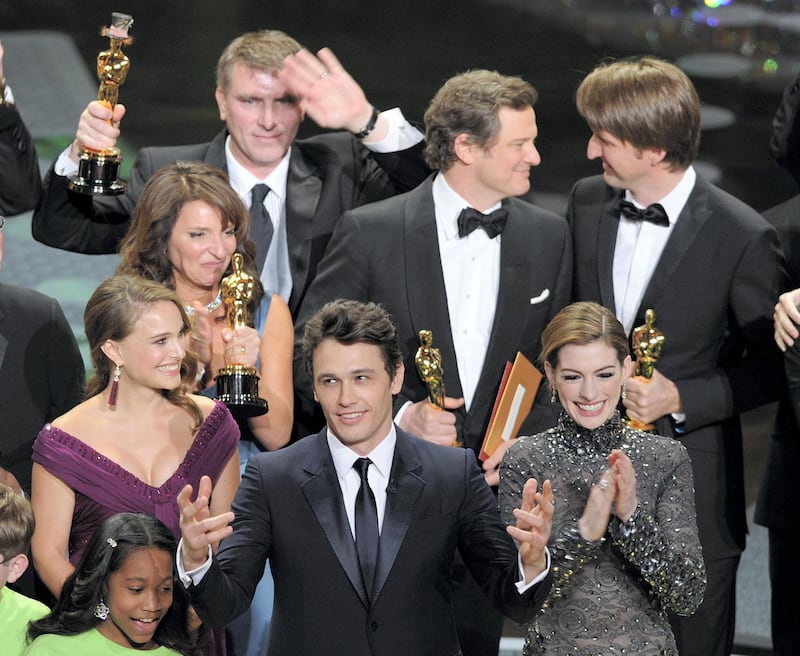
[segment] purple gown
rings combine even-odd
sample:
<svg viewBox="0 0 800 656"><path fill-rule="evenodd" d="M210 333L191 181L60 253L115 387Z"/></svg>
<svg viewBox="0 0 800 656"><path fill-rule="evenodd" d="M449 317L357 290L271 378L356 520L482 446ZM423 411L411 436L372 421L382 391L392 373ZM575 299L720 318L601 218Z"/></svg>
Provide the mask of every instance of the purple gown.
<svg viewBox="0 0 800 656"><path fill-rule="evenodd" d="M182 462L174 473L158 488L150 486L115 462L102 455L77 438L49 424L45 425L38 435L33 447L33 460L73 489L75 493L75 504L69 541L69 559L73 566L77 564L93 532L106 518L120 512L135 512L146 513L159 519L179 538L179 514L176 498L181 489L188 483L196 490L202 475L208 475L215 485L229 459L237 452L239 436L238 426L224 405L218 401L198 431Z"/></svg>

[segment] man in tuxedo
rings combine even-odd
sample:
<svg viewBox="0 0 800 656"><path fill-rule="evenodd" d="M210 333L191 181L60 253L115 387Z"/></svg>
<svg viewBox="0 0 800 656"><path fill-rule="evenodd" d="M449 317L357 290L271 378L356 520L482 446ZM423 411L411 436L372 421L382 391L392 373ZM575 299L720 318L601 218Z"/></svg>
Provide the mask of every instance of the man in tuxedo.
<svg viewBox="0 0 800 656"><path fill-rule="evenodd" d="M257 247L257 262L265 288L278 293L287 301L294 317L337 221L344 210L413 188L429 174L420 155L422 136L396 109L378 113L328 48L320 51L318 58L302 48L298 42L280 31L264 31L240 35L225 48L218 62L216 100L225 128L210 143L143 149L137 156L126 195L107 197L84 196L68 190L68 177L76 172L80 149L105 150L116 143L125 108L118 104L113 111L97 101L91 102L80 118L75 140L54 164L45 179L43 199L33 218L33 238L50 246L86 253L114 253L129 226L130 216L144 184L159 167L181 160L200 160L224 170L253 217L251 232ZM306 113L322 127L348 130L302 140L294 140Z"/></svg>
<svg viewBox="0 0 800 656"><path fill-rule="evenodd" d="M567 226L561 217L512 197L528 192L530 169L542 161L534 143L538 132L534 107L538 94L526 81L489 71L473 71L452 77L437 93L425 114L427 163L438 172L411 192L343 214L298 318L298 345L303 324L322 304L339 297L381 303L392 315L398 327L406 370L414 372L419 330L432 330L432 344L440 350L446 391L445 412L437 411L427 400L427 391L419 375L407 374L396 403L400 428L444 445L457 441L479 453L505 364L521 351L533 362L540 351L540 333L549 321L569 300L572 258ZM522 428L525 434L549 427L552 414L537 407ZM310 387L296 348L295 375L310 408Z"/></svg>
<svg viewBox="0 0 800 656"><path fill-rule="evenodd" d="M326 302L340 297L380 303L392 314L398 328L407 375L395 403L396 421L403 430L443 445L459 444L479 453L506 363L519 351L535 362L540 350L540 334L551 318L569 301L572 260L567 226L562 218L517 199L530 189L530 169L542 161L534 143L538 132L534 108L537 92L525 80L479 69L450 78L436 94L425 114L426 160L438 172L413 191L345 213L336 230L298 318L298 337L304 321ZM456 612L462 649L467 656L496 656L503 622L463 567L458 566L454 577ZM432 330L432 344L440 350L446 394L443 413L430 404L424 382L414 372L419 330ZM521 433L531 434L553 426L556 417L542 389ZM302 423L312 405L310 385L295 349L295 383L303 406L295 409ZM501 448L487 466L489 483L496 485Z"/></svg>
<svg viewBox="0 0 800 656"><path fill-rule="evenodd" d="M392 423L392 396L400 391L405 370L398 334L387 312L376 304L334 300L306 322L303 359L328 427L280 451L258 455L251 459L229 514L208 517L209 478L202 479L195 503L190 502L190 485L179 494L182 537L178 556L179 572L200 617L211 626L221 625L245 609L267 557L275 579L275 605L267 654L330 655L435 656L460 654L448 583L456 549L497 606L518 621L526 621L541 604L549 587L547 543L552 519L553 499L549 481L538 491L535 479L526 482L522 507L515 511L516 526L502 527L495 499L470 451L443 447L413 437ZM210 559L211 544L223 538L218 554Z"/></svg>
<svg viewBox="0 0 800 656"><path fill-rule="evenodd" d="M780 366L779 353L772 340L772 306L784 280L782 256L775 230L752 209L698 176L692 165L699 146L700 100L688 77L671 63L648 57L601 65L586 77L577 91L577 107L592 132L586 156L603 161L603 175L578 181L572 190L567 217L572 229L575 261L574 299L597 301L612 309L628 331L644 323L646 309L655 310L655 324L666 338L651 380L636 376L628 382L624 404L630 416L656 426L654 432L680 440L688 448L694 471L698 525L708 577L705 599L697 614L688 618L671 617L681 656L730 655L733 640L736 572L746 533L740 413L778 397Z"/></svg>
<svg viewBox="0 0 800 656"><path fill-rule="evenodd" d="M41 192L41 180L37 155L29 133L15 105L14 97L10 86L6 84L3 68L3 46L0 42L0 214L7 216L33 209L38 202Z"/></svg>
<svg viewBox="0 0 800 656"><path fill-rule="evenodd" d="M796 556L800 549L800 528L796 520L796 510L800 502L800 489L795 482L800 468L800 426L800 346L798 326L800 317L797 305L800 301L800 222L800 194L764 212L764 218L776 228L785 254L789 285L794 289L782 295L775 309L775 334L777 343L784 353L784 365L788 384L778 408L767 464L760 487L754 520L769 529L769 569L771 589L771 637L774 656L788 656L800 653L800 624L796 621L800 610L800 573L796 565ZM778 163L800 184L800 74L784 91L782 101L773 120L769 149Z"/></svg>

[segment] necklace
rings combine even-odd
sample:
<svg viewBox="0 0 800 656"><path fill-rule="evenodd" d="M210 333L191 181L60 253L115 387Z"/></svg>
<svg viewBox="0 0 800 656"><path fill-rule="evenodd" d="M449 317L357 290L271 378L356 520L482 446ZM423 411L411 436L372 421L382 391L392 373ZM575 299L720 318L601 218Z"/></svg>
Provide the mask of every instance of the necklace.
<svg viewBox="0 0 800 656"><path fill-rule="evenodd" d="M216 296L213 300L204 306L204 308L208 313L212 313L219 308L222 303L222 292L220 287ZM196 310L191 306L185 305L184 308L188 315L192 317Z"/></svg>

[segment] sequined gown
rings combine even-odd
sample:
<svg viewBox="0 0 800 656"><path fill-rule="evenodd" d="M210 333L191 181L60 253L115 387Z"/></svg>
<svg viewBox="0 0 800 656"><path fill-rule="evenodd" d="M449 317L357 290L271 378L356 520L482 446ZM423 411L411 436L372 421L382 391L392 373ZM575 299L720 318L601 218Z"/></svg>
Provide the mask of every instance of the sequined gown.
<svg viewBox="0 0 800 656"><path fill-rule="evenodd" d="M696 523L692 469L686 449L675 440L634 431L622 424L618 413L594 431L580 427L563 412L556 427L535 436L523 437L507 451L502 464L499 503L504 522L514 523L512 510L520 506L522 489L527 478L552 481L555 503L552 533L548 546L552 557L553 585L549 596L534 622L529 625L524 655L563 654L622 654L679 656L665 611L690 616L701 603L705 588L705 571ZM576 524L583 512L591 488L608 466L608 456L613 448L621 448L628 455L636 472L638 506L632 517L623 524L614 516L605 537L595 543L580 538Z"/></svg>

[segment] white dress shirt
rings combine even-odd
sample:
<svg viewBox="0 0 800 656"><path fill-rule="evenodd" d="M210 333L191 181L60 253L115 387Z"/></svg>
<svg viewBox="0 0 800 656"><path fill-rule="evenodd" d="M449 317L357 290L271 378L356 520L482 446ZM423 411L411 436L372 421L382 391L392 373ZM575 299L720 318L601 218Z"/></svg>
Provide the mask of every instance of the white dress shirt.
<svg viewBox="0 0 800 656"><path fill-rule="evenodd" d="M230 184L249 209L252 201L251 192L254 185L264 183L270 188L263 202L273 226L273 236L260 275L264 290L279 294L288 304L293 285L289 260L288 241L285 214L286 194L291 147L266 178L259 179L238 162L233 155L230 148L231 137L229 135L225 143L225 152Z"/></svg>
<svg viewBox="0 0 800 656"><path fill-rule="evenodd" d="M692 191L696 180L696 173L693 167L688 167L680 181L670 193L658 202L666 212L670 225L666 227L643 221L633 221L621 216L616 239L613 262L613 283L616 315L625 328L626 334L630 335L642 300L665 246ZM625 198L637 207L642 208L632 197L626 189Z"/></svg>
<svg viewBox="0 0 800 656"><path fill-rule="evenodd" d="M447 184L444 175L440 174L434 178L432 189L441 263L444 279L450 323L462 390L465 401L465 409L469 410L482 370L491 335L499 290L501 241L502 234L491 240L483 229L477 229L465 237L459 238L457 221L460 212L471 205L462 198ZM500 207L499 203L484 212L488 213Z"/></svg>
<svg viewBox="0 0 800 656"><path fill-rule="evenodd" d="M355 507L356 499L361 483L360 475L352 466L361 456L345 445L327 429L327 440L341 490L345 508L352 534L355 540ZM387 493L396 442L396 434L394 423L389 433L367 456L372 462L367 471L368 481L374 496L377 510L379 533L382 528L385 512Z"/></svg>

